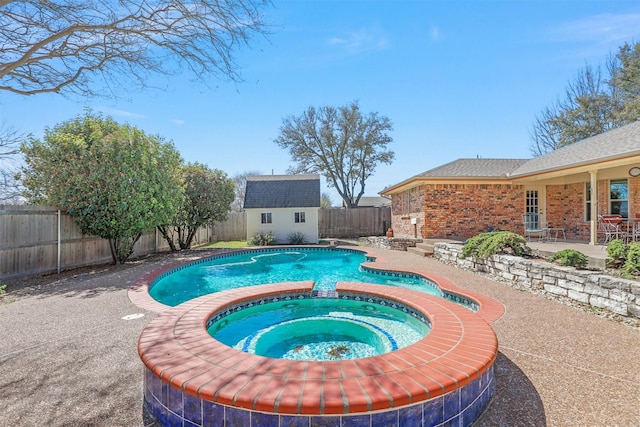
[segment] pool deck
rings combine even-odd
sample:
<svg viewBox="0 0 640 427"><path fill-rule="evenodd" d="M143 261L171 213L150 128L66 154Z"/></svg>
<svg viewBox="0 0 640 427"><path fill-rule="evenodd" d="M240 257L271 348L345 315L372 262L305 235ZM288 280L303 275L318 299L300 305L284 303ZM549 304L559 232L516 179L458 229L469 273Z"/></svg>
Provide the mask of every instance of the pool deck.
<svg viewBox="0 0 640 427"><path fill-rule="evenodd" d="M188 254L169 255L146 258L124 266L103 266L75 275L68 273L35 279L32 286L13 291L9 281L8 293L0 298L0 425L34 425L153 426L153 422L144 418L142 408L143 365L137 354L137 342L142 330L157 314L132 303L128 296L130 287L147 273L185 258ZM517 290L481 275L461 270L438 261L405 252L383 251L385 263L397 268L425 270L446 278L460 288L486 295L504 304L505 314L491 323L500 343L495 368L496 390L492 401L475 426L640 426L640 332L611 319L540 296ZM127 316L144 313L143 317Z"/></svg>

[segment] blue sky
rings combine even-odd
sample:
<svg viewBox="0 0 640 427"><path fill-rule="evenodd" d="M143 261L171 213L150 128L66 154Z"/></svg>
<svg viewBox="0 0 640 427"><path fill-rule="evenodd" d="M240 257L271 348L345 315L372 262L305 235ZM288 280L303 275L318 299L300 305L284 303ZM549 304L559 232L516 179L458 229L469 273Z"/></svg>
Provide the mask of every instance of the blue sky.
<svg viewBox="0 0 640 427"><path fill-rule="evenodd" d="M57 95L19 96L0 92L0 122L41 138L44 129L82 113L87 106L172 141L187 162L202 162L231 176L255 169L264 173L284 174L292 162L287 153L274 144L284 117L299 115L310 106L341 106L357 99L363 112L376 112L390 118L394 126L390 148L397 155L392 165L381 165L367 182L365 195L374 196L385 187L458 158L530 158L530 130L536 114L556 100L585 64L599 65L625 42L640 42L640 3L636 1L367 1L274 1L274 7L265 11L273 33L267 39L253 39L253 49L244 49L235 56L245 82L212 81L209 86L192 82L190 76L158 77L157 84L167 89L122 93L115 99L67 99ZM337 193L323 186L335 205L340 203Z"/></svg>

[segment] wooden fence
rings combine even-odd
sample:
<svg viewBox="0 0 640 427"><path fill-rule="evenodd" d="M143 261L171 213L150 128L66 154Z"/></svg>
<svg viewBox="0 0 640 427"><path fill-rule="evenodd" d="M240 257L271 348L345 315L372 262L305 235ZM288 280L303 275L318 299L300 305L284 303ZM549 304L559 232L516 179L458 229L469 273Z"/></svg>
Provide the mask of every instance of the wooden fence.
<svg viewBox="0 0 640 427"><path fill-rule="evenodd" d="M319 216L319 234L321 238L348 238L368 236L380 236L385 234L391 223L391 209L388 207L364 207L360 208L348 209L336 208L320 209Z"/></svg>
<svg viewBox="0 0 640 427"><path fill-rule="evenodd" d="M83 235L78 227L67 213L54 207L38 206L16 206L0 205L0 280L23 276L60 271L83 266L107 263L111 261L111 256L108 241L97 237ZM332 208L319 210L319 232L321 238L349 238L364 236L384 235L390 223L391 217L390 208L365 208L349 209ZM211 227L202 227L194 239L194 246L205 244L212 241L246 240L246 217L244 212L229 214L228 219ZM169 246L160 233L154 229L143 235L134 247L134 257L169 250Z"/></svg>

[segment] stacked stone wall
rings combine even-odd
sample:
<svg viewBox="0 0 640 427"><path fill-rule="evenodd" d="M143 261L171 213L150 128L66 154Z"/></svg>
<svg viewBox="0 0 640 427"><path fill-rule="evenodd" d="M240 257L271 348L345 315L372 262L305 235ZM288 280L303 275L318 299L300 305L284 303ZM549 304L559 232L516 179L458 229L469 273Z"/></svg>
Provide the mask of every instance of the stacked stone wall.
<svg viewBox="0 0 640 427"><path fill-rule="evenodd" d="M359 239L364 245L382 249L387 249L405 251L407 250L407 247L415 247L417 243L422 242L422 239L400 238L390 238L379 236L372 236L368 237L362 237Z"/></svg>
<svg viewBox="0 0 640 427"><path fill-rule="evenodd" d="M640 319L640 282L611 276L606 274L602 271L580 270L570 267L562 267L543 260L534 260L506 255L494 255L486 260L466 258L461 260L462 245L449 243L435 243L434 248L434 257L438 259L464 269L483 272L504 280L521 289L567 298L578 303L605 310L627 318Z"/></svg>

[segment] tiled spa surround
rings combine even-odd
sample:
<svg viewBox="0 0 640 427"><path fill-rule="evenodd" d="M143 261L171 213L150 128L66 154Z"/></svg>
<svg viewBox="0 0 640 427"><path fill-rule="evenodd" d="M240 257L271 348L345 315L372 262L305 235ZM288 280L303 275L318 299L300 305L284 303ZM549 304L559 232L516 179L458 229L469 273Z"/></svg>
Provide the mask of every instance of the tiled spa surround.
<svg viewBox="0 0 640 427"><path fill-rule="evenodd" d="M417 343L390 353L363 359L321 362L306 362L265 358L230 348L210 337L206 331L206 323L219 312L248 301L273 298L295 294L311 295L312 282L296 282L236 289L201 297L165 311L145 328L139 340L139 354L145 366L145 406L164 425L205 426L307 426L311 425L360 426L387 426L470 425L486 406L493 391L493 366L497 353L497 340L490 326L481 317L486 307L486 317L492 320L501 314L500 307L489 299L466 295L479 303L479 314L443 299L407 289L360 283L339 283L336 292L395 301L425 316L433 326L431 332Z"/></svg>

